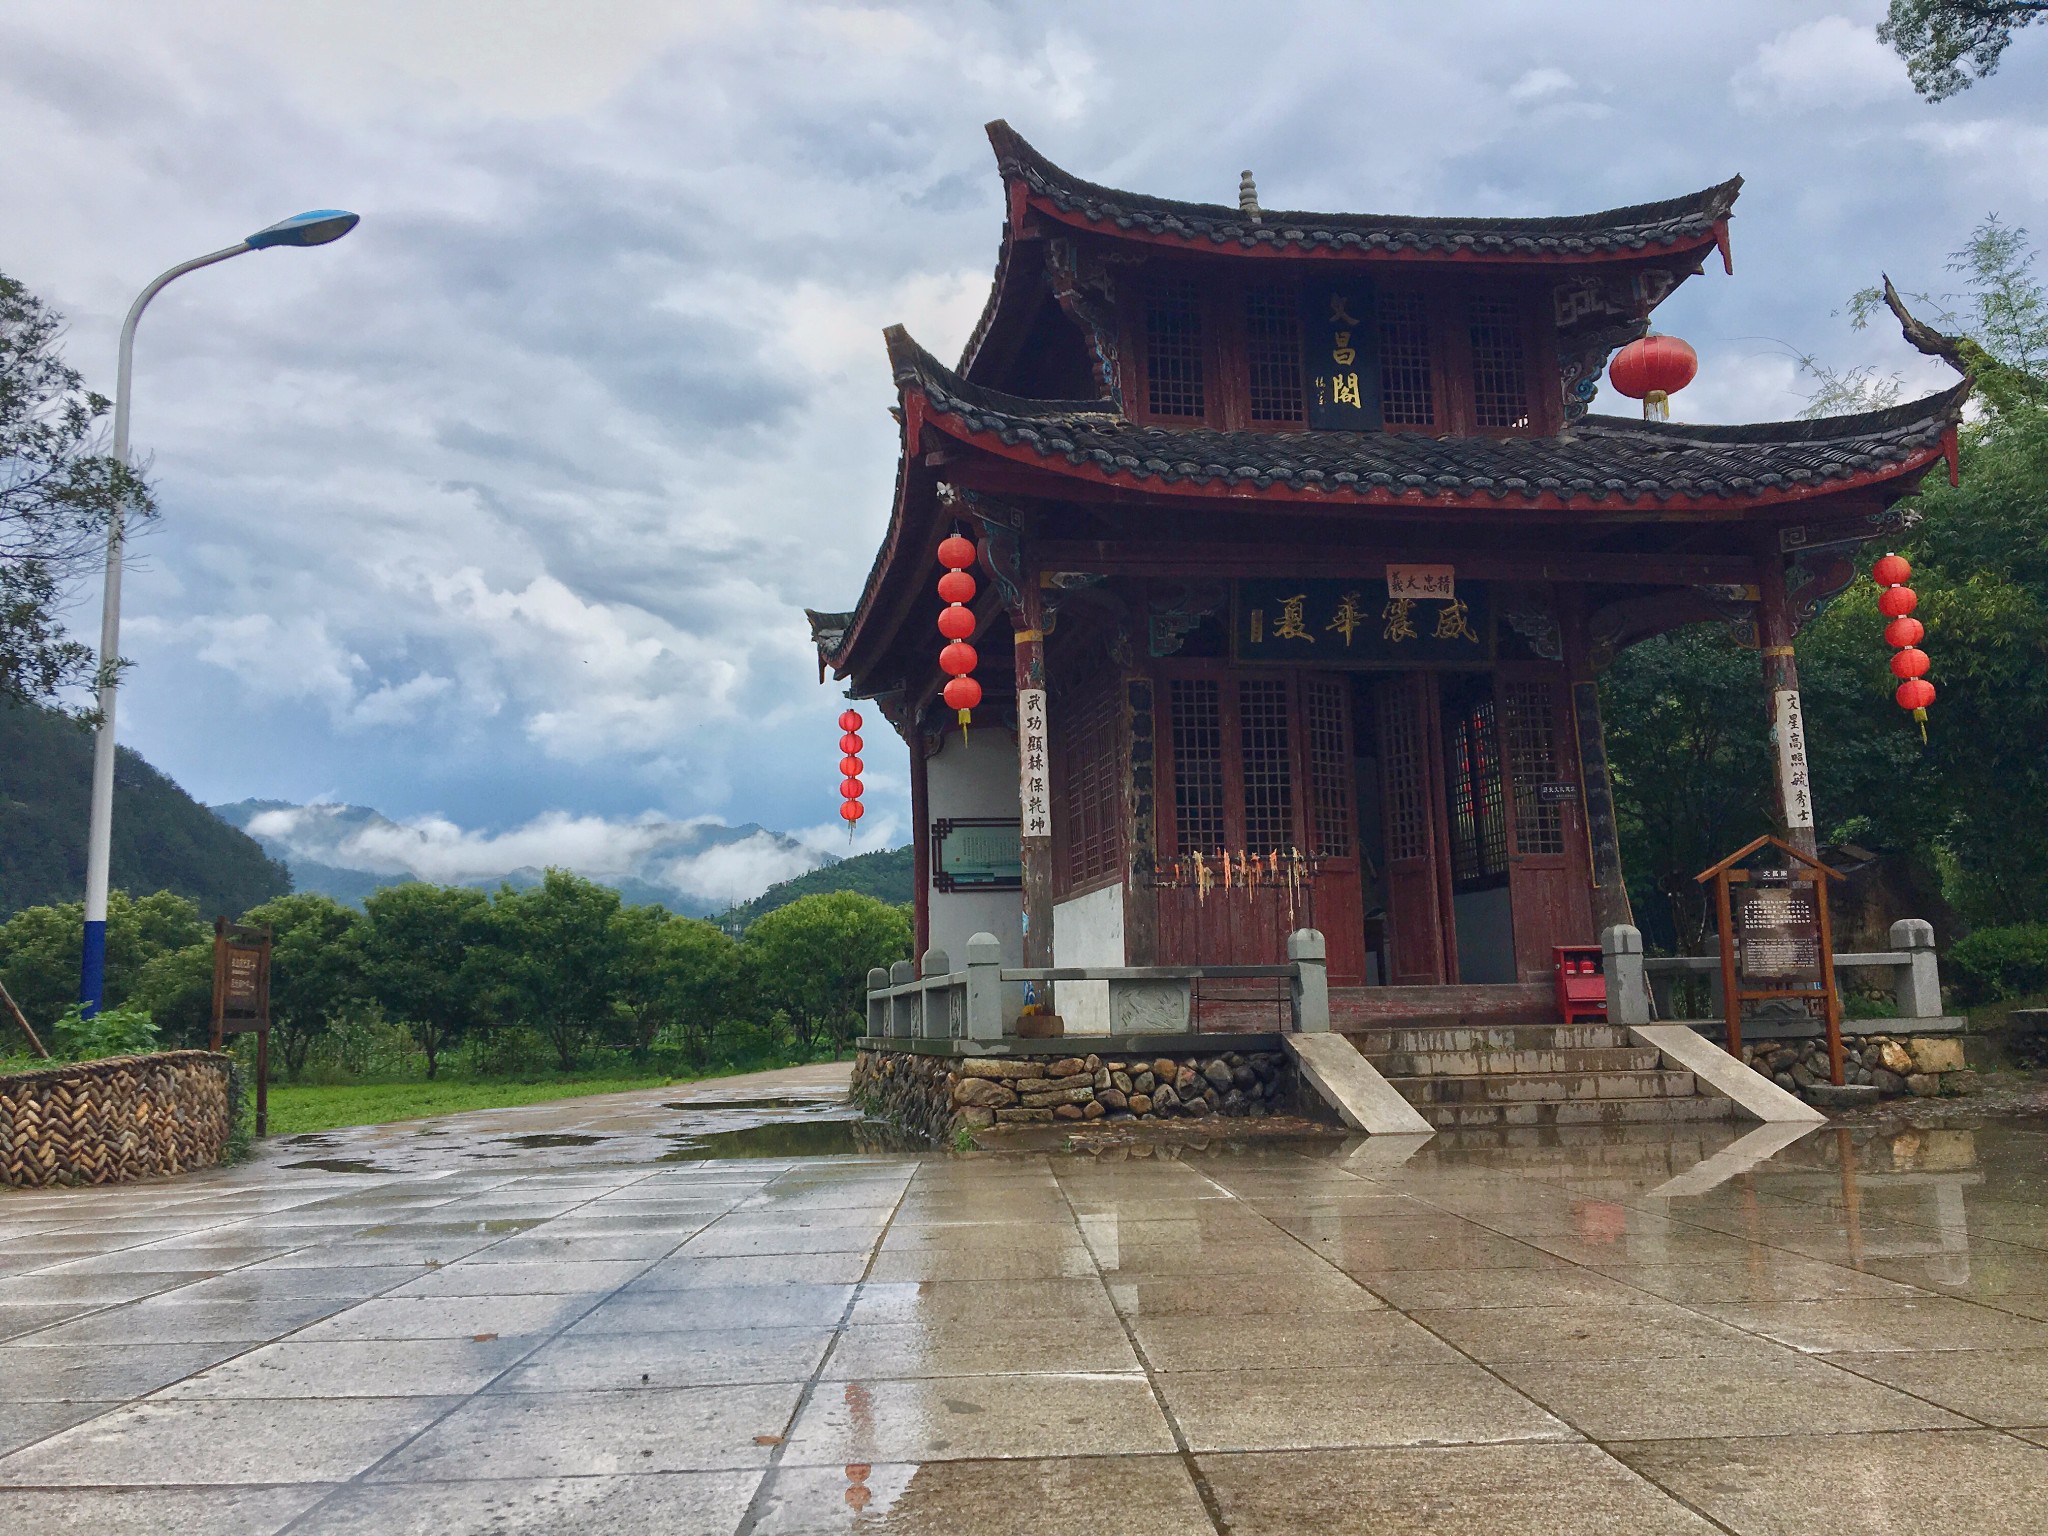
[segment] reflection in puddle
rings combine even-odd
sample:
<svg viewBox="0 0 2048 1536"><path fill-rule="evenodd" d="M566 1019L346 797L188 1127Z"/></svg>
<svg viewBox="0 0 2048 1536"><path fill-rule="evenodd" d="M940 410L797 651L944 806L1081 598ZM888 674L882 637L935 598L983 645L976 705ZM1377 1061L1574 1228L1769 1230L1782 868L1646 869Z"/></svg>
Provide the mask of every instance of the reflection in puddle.
<svg viewBox="0 0 2048 1536"><path fill-rule="evenodd" d="M500 1143L527 1149L594 1145L610 1138L601 1135L572 1133L535 1133L531 1134L495 1138Z"/></svg>
<svg viewBox="0 0 2048 1536"><path fill-rule="evenodd" d="M338 1174L384 1174L396 1171L375 1165L365 1160L336 1158L332 1159L316 1159L286 1163L284 1167L309 1169Z"/></svg>
<svg viewBox="0 0 2048 1536"><path fill-rule="evenodd" d="M874 1153L931 1151L930 1140L882 1123L850 1118L768 1123L727 1131L674 1135L675 1149L655 1159L660 1162L692 1161L705 1158L754 1157L818 1157Z"/></svg>

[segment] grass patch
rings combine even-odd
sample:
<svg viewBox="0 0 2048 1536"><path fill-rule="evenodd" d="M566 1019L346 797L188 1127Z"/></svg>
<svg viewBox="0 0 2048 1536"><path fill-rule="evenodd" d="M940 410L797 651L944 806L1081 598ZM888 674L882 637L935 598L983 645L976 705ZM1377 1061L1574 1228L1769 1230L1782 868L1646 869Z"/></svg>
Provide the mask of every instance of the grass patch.
<svg viewBox="0 0 2048 1536"><path fill-rule="evenodd" d="M481 1110L694 1082L702 1079L651 1072L644 1074L552 1077L544 1079L447 1079L325 1085L272 1084L268 1091L269 1133L275 1136L385 1123L464 1111Z"/></svg>

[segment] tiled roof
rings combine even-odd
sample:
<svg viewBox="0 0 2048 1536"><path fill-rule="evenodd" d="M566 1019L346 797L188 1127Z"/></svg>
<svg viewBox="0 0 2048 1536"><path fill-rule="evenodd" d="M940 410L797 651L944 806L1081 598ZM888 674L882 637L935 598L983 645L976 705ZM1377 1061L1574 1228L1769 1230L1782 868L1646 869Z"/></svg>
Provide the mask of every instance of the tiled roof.
<svg viewBox="0 0 2048 1536"><path fill-rule="evenodd" d="M1177 202L1103 187L1075 178L1048 161L1000 119L986 127L1002 173L1061 211L1119 231L1225 247L1319 249L1362 254L1411 252L1494 259L1629 256L1705 244L1730 212L1743 182L1741 176L1685 197L1579 216L1530 218L1456 218L1317 213L1264 210L1256 223L1237 207Z"/></svg>
<svg viewBox="0 0 2048 1536"><path fill-rule="evenodd" d="M1009 396L964 382L896 328L887 333L896 380L971 437L1000 444L1051 468L1161 492L1284 488L1385 500L1412 495L1555 504L1689 500L1779 501L1812 490L1887 478L1932 458L1957 422L1970 385L1873 413L1753 425L1701 425L1588 415L1557 437L1439 437L1416 433L1224 431L1200 427L1170 428L1134 423L1099 401L1041 401Z"/></svg>

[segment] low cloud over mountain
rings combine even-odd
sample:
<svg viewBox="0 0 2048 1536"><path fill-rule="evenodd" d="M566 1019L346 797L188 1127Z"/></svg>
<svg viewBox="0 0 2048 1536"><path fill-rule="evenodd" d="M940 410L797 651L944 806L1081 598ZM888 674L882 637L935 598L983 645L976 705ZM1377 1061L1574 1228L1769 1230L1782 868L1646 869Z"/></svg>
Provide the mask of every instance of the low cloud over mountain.
<svg viewBox="0 0 2048 1536"><path fill-rule="evenodd" d="M302 805L266 800L247 800L213 808L223 819L253 835L269 854L289 864L297 887L355 901L378 887L411 878L435 883L486 886L528 883L552 865L619 888L629 902L660 902L679 912L714 913L758 895L769 886L832 861L832 857L752 823L733 828L705 818L682 822L650 818L615 820L552 811L504 832L467 829L438 815L395 821L368 807L333 803Z"/></svg>

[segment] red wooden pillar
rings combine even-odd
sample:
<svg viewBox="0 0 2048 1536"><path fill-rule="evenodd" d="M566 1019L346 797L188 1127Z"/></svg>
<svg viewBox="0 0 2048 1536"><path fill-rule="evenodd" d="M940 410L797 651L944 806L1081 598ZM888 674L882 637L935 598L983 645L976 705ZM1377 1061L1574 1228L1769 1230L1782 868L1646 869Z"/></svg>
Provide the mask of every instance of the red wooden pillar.
<svg viewBox="0 0 2048 1536"><path fill-rule="evenodd" d="M1784 561L1774 529L1760 532L1757 553L1758 597L1758 635L1774 763L1773 784L1774 820L1788 842L1810 857L1816 853L1813 805L1793 636L1793 622L1784 579Z"/></svg>
<svg viewBox="0 0 2048 1536"><path fill-rule="evenodd" d="M913 910L916 954L921 957L930 946L930 905L932 841L930 821L927 740L921 720L913 719L906 734L909 756L914 891ZM949 957L955 965L965 964L961 957Z"/></svg>

